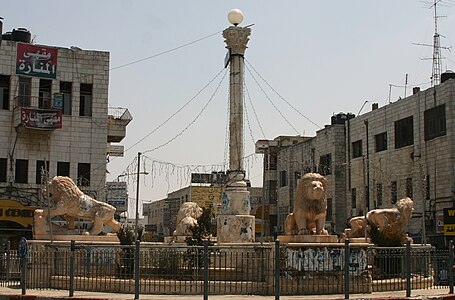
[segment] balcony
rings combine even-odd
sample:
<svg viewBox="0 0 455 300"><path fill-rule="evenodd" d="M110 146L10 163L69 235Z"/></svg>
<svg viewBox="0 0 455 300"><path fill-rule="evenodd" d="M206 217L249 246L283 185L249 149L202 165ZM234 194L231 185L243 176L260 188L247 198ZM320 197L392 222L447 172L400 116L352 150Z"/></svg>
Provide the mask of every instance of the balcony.
<svg viewBox="0 0 455 300"><path fill-rule="evenodd" d="M62 128L62 114L61 109L53 108L50 100L46 101L42 97L19 96L14 99L14 122L15 126L21 126L26 128L44 130L52 130ZM32 102L38 104L38 107L32 106Z"/></svg>
<svg viewBox="0 0 455 300"><path fill-rule="evenodd" d="M115 143L121 142L126 135L126 127L130 122L133 119L127 108L113 107L108 107L108 143L114 142Z"/></svg>

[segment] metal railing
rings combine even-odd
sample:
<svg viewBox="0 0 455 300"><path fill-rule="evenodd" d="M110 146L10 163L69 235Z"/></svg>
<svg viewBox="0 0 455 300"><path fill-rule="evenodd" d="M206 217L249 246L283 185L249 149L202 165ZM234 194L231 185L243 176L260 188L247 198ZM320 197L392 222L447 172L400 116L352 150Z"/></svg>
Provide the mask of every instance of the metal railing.
<svg viewBox="0 0 455 300"><path fill-rule="evenodd" d="M429 289L449 288L453 293L453 277L452 268L454 260L453 245L447 250L439 250L429 246L412 246L393 248L380 248L365 244L314 244L282 244L278 242L272 243L240 245L235 246L219 245L190 246L173 244L142 244L137 241L136 246L79 244L64 245L32 244L25 258L24 267L20 267L19 252L10 250L0 253L0 286L19 286L37 289L67 289L71 297L77 291L88 291L134 293L137 299L141 293L152 294L203 294L205 299L210 294L246 294L275 295L276 299L281 295L342 294L348 299L350 294L403 290L410 296L413 289ZM25 276L21 281L21 270Z"/></svg>

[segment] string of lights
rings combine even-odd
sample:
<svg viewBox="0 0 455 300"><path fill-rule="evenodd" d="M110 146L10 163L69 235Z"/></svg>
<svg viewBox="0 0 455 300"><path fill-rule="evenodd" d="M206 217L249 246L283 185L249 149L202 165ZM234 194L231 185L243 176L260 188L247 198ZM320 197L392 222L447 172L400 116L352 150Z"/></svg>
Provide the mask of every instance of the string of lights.
<svg viewBox="0 0 455 300"><path fill-rule="evenodd" d="M249 90L246 84L246 82L244 82L244 89L246 93L248 99L253 112L257 123L260 130L264 139L266 139L266 135L265 134L262 126L258 116L255 108L253 104L252 100L250 96ZM245 106L246 108L246 105Z"/></svg>

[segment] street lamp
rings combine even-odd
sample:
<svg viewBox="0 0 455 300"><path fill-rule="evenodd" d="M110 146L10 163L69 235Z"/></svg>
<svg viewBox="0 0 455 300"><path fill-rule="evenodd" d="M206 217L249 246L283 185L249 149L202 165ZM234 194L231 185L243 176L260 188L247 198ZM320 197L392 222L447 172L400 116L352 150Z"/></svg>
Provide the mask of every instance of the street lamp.
<svg viewBox="0 0 455 300"><path fill-rule="evenodd" d="M228 21L235 26L239 25L243 20L243 14L241 10L237 9L233 9L229 11L228 16Z"/></svg>

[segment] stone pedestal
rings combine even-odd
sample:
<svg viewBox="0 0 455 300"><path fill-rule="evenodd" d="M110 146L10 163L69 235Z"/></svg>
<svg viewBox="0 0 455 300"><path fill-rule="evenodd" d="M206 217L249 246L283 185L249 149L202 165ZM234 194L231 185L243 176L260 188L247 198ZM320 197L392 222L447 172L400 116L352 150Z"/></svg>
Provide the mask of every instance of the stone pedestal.
<svg viewBox="0 0 455 300"><path fill-rule="evenodd" d="M338 237L335 235L280 235L279 237L278 235L278 240L282 243L338 243Z"/></svg>
<svg viewBox="0 0 455 300"><path fill-rule="evenodd" d="M255 217L248 215L219 215L217 221L217 243L245 243L254 241L255 233Z"/></svg>

